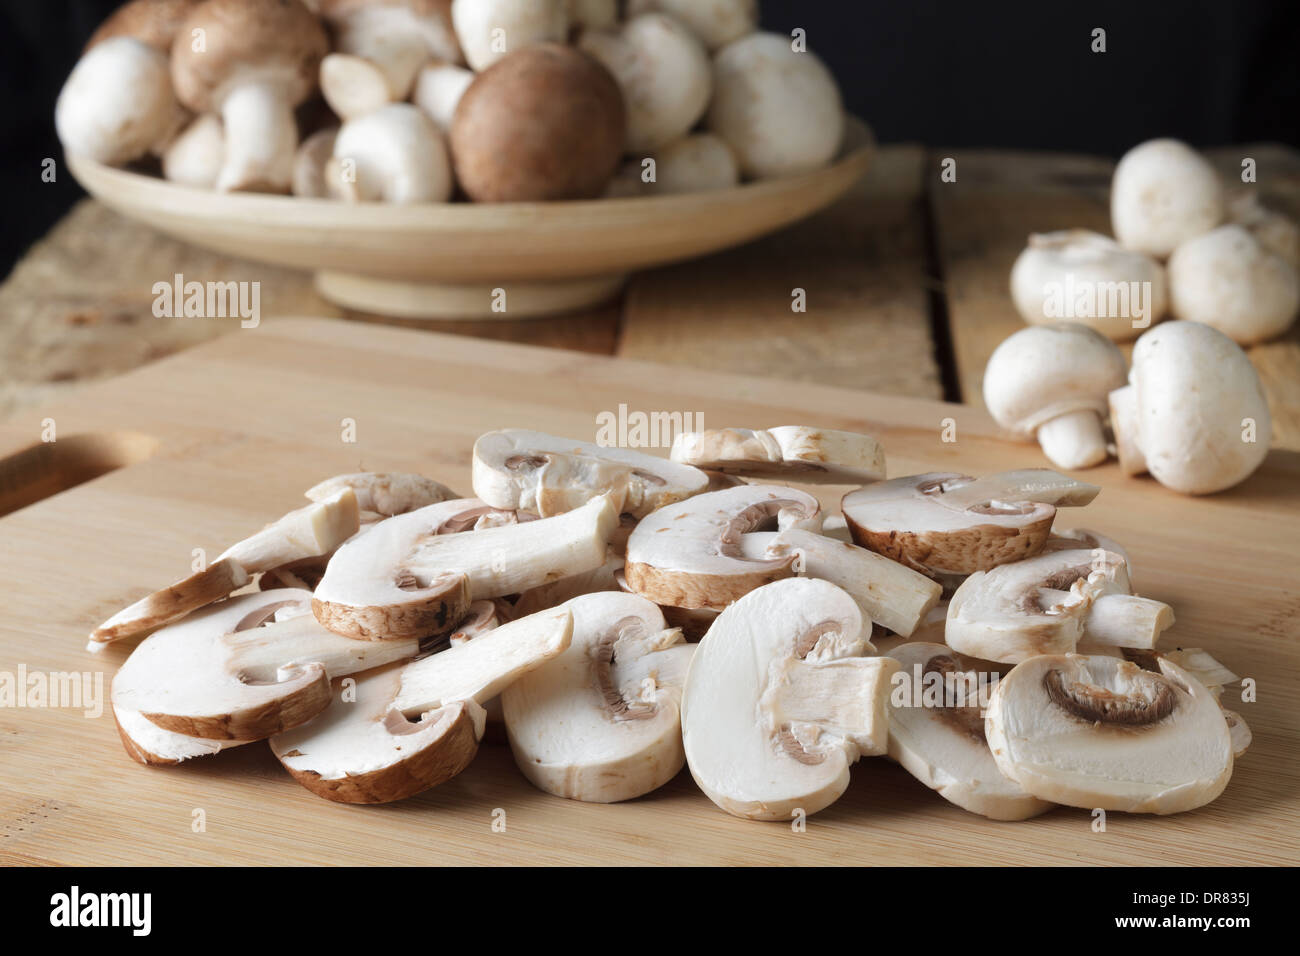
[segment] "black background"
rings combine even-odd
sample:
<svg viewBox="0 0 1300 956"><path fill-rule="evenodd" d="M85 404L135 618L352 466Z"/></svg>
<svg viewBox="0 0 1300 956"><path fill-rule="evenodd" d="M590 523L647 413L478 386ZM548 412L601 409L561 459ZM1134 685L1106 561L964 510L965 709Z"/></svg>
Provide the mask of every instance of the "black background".
<svg viewBox="0 0 1300 956"><path fill-rule="evenodd" d="M1031 148L1117 156L1134 143L1158 135L1173 135L1203 146L1271 140L1300 146L1300 0L1097 0L1090 2L1051 0L762 0L764 26L775 30L806 29L810 47L827 61L839 80L849 109L870 122L883 142L916 141L934 146ZM40 182L41 160L61 157L52 126L53 101L86 39L118 0L0 0L0 164L5 228L0 233L0 274L82 194L66 173L53 185ZM1106 29L1107 53L1091 53L1092 29Z"/></svg>

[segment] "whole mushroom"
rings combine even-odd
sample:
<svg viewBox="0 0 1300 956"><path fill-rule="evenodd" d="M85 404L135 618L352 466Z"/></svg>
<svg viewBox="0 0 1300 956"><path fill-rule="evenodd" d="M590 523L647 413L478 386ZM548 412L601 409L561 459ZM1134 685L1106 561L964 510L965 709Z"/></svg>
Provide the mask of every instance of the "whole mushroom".
<svg viewBox="0 0 1300 956"><path fill-rule="evenodd" d="M220 118L212 114L205 114L196 118L169 143L162 155L162 169L164 177L171 181L198 188L211 189L219 174L225 147L224 131Z"/></svg>
<svg viewBox="0 0 1300 956"><path fill-rule="evenodd" d="M1126 247L1160 258L1168 257L1180 243L1209 231L1222 222L1225 215L1225 202L1221 180L1207 160L1185 143L1171 139L1156 139L1137 145L1122 157L1114 172L1111 190L1111 218L1115 236Z"/></svg>
<svg viewBox="0 0 1300 956"><path fill-rule="evenodd" d="M190 11L200 0L132 0L119 7L100 24L86 45L86 51L107 39L122 36L134 37L164 54L168 54L177 31Z"/></svg>
<svg viewBox="0 0 1300 956"><path fill-rule="evenodd" d="M1135 338L1141 330L1163 317L1167 306L1165 269L1148 255L1125 248L1110 238L1088 230L1077 229L1030 235L1027 246L1014 263L1010 282L1013 301L1024 320L1034 326L1068 319L1085 324L1115 341L1125 341Z"/></svg>
<svg viewBox="0 0 1300 956"><path fill-rule="evenodd" d="M628 15L633 16L650 11L662 11L682 21L701 39L710 50L715 50L756 30L758 20L758 0L628 0Z"/></svg>
<svg viewBox="0 0 1300 956"><path fill-rule="evenodd" d="M1285 331L1293 322L1300 307L1300 275L1292 265L1268 249L1244 225L1224 225L1179 245L1169 260L1168 271L1173 312L1178 318L1204 323L1221 331L1240 344L1248 345L1274 337Z"/></svg>
<svg viewBox="0 0 1300 956"><path fill-rule="evenodd" d="M479 74L462 96L453 120L450 141L457 180L471 200L483 202L512 202L590 198L599 196L618 168L626 129L623 99L615 79L604 66L586 54L560 44L546 43L524 47Z"/></svg>
<svg viewBox="0 0 1300 956"><path fill-rule="evenodd" d="M482 72L507 55L521 50L529 44L541 42L564 42L568 31L567 0L453 0L451 14L457 39L470 67L477 72Z"/></svg>
<svg viewBox="0 0 1300 956"><path fill-rule="evenodd" d="M1047 457L1060 468L1070 469L1091 467L1107 459L1107 448L1103 425L1109 393L1125 384L1124 356L1113 342L1087 326L1069 323L1031 327L1016 332L997 347L986 366L983 383L985 405L999 424L1025 438L1036 437Z"/></svg>
<svg viewBox="0 0 1300 956"><path fill-rule="evenodd" d="M1197 322L1175 321L1162 324L1143 335L1134 347L1128 385L1111 393L1109 401L1120 467L1129 476L1149 472L1164 485L1185 494L1208 494L1228 488L1246 479L1265 459L1271 438L1271 419L1267 401L1255 369L1239 346L1217 329Z"/></svg>
<svg viewBox="0 0 1300 956"><path fill-rule="evenodd" d="M720 137L710 133L696 133L684 137L659 150L655 155L656 171L655 188L662 193L673 194L706 191L733 187L739 183L739 171L734 153Z"/></svg>
<svg viewBox="0 0 1300 956"><path fill-rule="evenodd" d="M352 201L377 201L399 204L448 201L451 197L453 186L450 162L443 137L429 117L412 104L393 103L367 115L346 122L339 131L334 144L332 160L327 164L326 184L328 189L340 192L342 198Z"/></svg>
<svg viewBox="0 0 1300 956"><path fill-rule="evenodd" d="M298 133L293 110L315 90L319 65L329 46L320 20L299 0L206 0L194 8L181 27L172 46L172 78L179 101L197 113L216 112L222 115L226 133L226 156L215 186L220 191L290 191Z"/></svg>
<svg viewBox="0 0 1300 956"><path fill-rule="evenodd" d="M1262 205L1254 191L1243 190L1228 198L1228 221L1245 227L1253 234L1263 248L1279 256L1296 269L1300 271L1300 226L1291 217Z"/></svg>
<svg viewBox="0 0 1300 956"><path fill-rule="evenodd" d="M840 94L833 77L823 63L811 52L795 52L788 36L770 33L755 33L728 44L714 58L714 96L707 115L707 126L733 148L744 176L762 179L803 172L823 166L836 155L843 137L845 122Z"/></svg>

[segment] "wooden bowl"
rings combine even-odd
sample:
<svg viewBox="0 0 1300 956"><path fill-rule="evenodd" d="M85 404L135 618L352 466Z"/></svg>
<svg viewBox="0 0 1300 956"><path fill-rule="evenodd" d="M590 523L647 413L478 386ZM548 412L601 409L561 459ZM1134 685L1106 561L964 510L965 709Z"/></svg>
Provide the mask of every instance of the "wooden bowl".
<svg viewBox="0 0 1300 956"><path fill-rule="evenodd" d="M273 195L202 190L68 156L69 169L88 192L113 209L171 235L224 254L314 271L319 292L338 305L407 318L517 318L553 314L596 304L615 296L631 271L696 257L752 240L820 210L841 196L866 172L875 152L867 126L851 119L839 159L813 172L703 193L599 200L488 204L458 203L418 205L356 204Z"/></svg>

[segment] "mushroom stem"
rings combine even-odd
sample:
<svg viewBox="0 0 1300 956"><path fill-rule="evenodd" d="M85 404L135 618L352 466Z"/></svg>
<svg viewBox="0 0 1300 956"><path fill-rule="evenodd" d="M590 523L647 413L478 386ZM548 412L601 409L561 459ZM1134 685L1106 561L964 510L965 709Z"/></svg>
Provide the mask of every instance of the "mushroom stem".
<svg viewBox="0 0 1300 956"><path fill-rule="evenodd" d="M1099 416L1091 409L1081 409L1049 420L1037 429L1037 438L1044 453L1057 467L1069 470L1092 467L1106 460L1107 454L1106 442Z"/></svg>
<svg viewBox="0 0 1300 956"><path fill-rule="evenodd" d="M1085 620L1085 634L1089 639L1111 646L1148 649L1155 646L1160 634L1174 623L1174 613L1170 606L1158 601L1126 594L1105 594L1093 600Z"/></svg>
<svg viewBox="0 0 1300 956"><path fill-rule="evenodd" d="M1137 394L1133 386L1129 385L1111 392L1109 396L1109 404L1112 424L1120 467L1124 474L1132 476L1143 474L1147 471L1146 459L1138 443L1138 417Z"/></svg>
<svg viewBox="0 0 1300 956"><path fill-rule="evenodd" d="M888 745L888 724L887 705L890 682L899 665L894 659L885 657L851 657L816 663L793 661L768 700L774 720L781 732L778 737L790 745L792 737L811 757L840 741L851 742L862 756L876 756L886 753Z"/></svg>
<svg viewBox="0 0 1300 956"><path fill-rule="evenodd" d="M225 162L215 184L220 191L253 191L288 192L292 183L294 159L297 146L297 129L292 107L273 84L253 82L234 86L221 105L227 141Z"/></svg>

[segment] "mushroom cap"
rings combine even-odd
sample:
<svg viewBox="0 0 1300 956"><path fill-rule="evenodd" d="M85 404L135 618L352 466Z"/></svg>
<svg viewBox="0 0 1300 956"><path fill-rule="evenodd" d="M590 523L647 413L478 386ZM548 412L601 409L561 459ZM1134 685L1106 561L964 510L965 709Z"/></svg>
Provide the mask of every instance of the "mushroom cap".
<svg viewBox="0 0 1300 956"><path fill-rule="evenodd" d="M1300 270L1300 225L1291 217L1272 209L1263 206L1252 188L1243 188L1228 199L1228 221L1246 227L1265 249L1281 257L1294 268Z"/></svg>
<svg viewBox="0 0 1300 956"><path fill-rule="evenodd" d="M752 178L770 178L808 171L825 165L838 153L846 124L840 94L832 74L813 53L793 51L790 36L768 33L753 33L727 45L714 58L714 95L707 114L707 127L726 141L736 154L742 172Z"/></svg>
<svg viewBox="0 0 1300 956"><path fill-rule="evenodd" d="M1027 327L1006 338L994 351L987 364L983 380L984 401L993 417L1004 427L1022 436L1031 436L1045 423L1068 413L1089 410L1104 418L1109 393L1126 382L1125 357L1111 340L1088 326L1070 322Z"/></svg>
<svg viewBox="0 0 1300 956"><path fill-rule="evenodd" d="M379 7L404 8L421 17L435 17L444 19L449 25L452 0L314 0L318 14L328 20L337 20L347 18L353 14Z"/></svg>
<svg viewBox="0 0 1300 956"><path fill-rule="evenodd" d="M1012 297L1021 316L1032 325L1053 324L1066 316L1050 314L1051 289L1060 289L1061 306L1071 308L1071 319L1087 325L1117 342L1137 337L1133 322L1136 313L1129 283L1148 283L1149 297L1144 298L1152 323L1164 316L1168 302L1164 268L1154 258L1124 247L1109 237L1088 230L1074 229L1030 236L1027 244L1012 268L1010 282ZM1070 290L1092 289L1092 302L1064 302Z"/></svg>
<svg viewBox="0 0 1300 956"><path fill-rule="evenodd" d="M86 51L108 38L120 36L131 36L164 53L169 53L175 35L189 12L200 0L133 0L119 7L102 22L86 44Z"/></svg>
<svg viewBox="0 0 1300 956"><path fill-rule="evenodd" d="M686 673L695 648L683 642L681 631L667 628L660 608L644 598L616 591L583 595L566 602L574 617L572 641L567 651L511 684L501 697L511 747L520 770L536 786L553 795L590 802L613 802L637 797L660 787L676 776L686 762L681 741L680 700Z"/></svg>
<svg viewBox="0 0 1300 956"><path fill-rule="evenodd" d="M1136 414L1136 439L1151 474L1167 487L1188 494L1207 494L1233 486L1248 477L1266 458L1271 440L1271 418L1266 398L1254 367L1240 347L1220 331L1200 323L1185 321L1165 322L1143 335L1134 346L1130 379ZM1253 442L1243 440L1246 418L1255 423Z"/></svg>
<svg viewBox="0 0 1300 956"><path fill-rule="evenodd" d="M564 41L568 33L568 20L566 0L452 0L451 15L457 39L471 68L482 73L502 59L535 43Z"/></svg>
<svg viewBox="0 0 1300 956"><path fill-rule="evenodd" d="M406 103L391 103L373 111L346 121L342 126L335 141L333 155L335 161L351 160L355 165L355 183L351 183L357 200L405 204L449 201L454 189L451 165L444 137L430 117L416 106Z"/></svg>
<svg viewBox="0 0 1300 956"><path fill-rule="evenodd" d="M1202 323L1216 328L1240 344L1248 345L1279 335L1291 325L1300 309L1300 273L1287 261L1265 248L1252 232L1243 225L1222 226L1179 245L1168 260L1169 280L1173 311L1178 318Z"/></svg>
<svg viewBox="0 0 1300 956"><path fill-rule="evenodd" d="M676 17L687 25L705 44L710 50L715 50L755 30L758 24L759 14L757 0L628 0L628 15L632 16L652 10L658 10Z"/></svg>
<svg viewBox="0 0 1300 956"><path fill-rule="evenodd" d="M579 48L601 62L617 80L623 96L627 122L625 150L633 154L649 154L685 136L703 115L712 94L712 69L708 54L699 39L682 22L663 14L649 13L632 18L615 31L584 31L578 42Z"/></svg>
<svg viewBox="0 0 1300 956"><path fill-rule="evenodd" d="M1147 672L1130 662L1110 657L1074 655L1038 656L1021 663L998 683L987 712L987 737L1000 770L1036 797L1065 805L1118 811L1166 814L1193 809L1214 799L1222 792L1233 770L1233 748L1228 725L1214 696L1185 671L1168 661L1160 660L1160 673Z"/></svg>
<svg viewBox="0 0 1300 956"><path fill-rule="evenodd" d="M680 433L675 437L671 453L673 460L716 472L781 478L808 483L866 484L885 478L885 453L878 441L870 436L851 432L800 426L779 426L764 430L729 428Z"/></svg>
<svg viewBox="0 0 1300 956"><path fill-rule="evenodd" d="M804 492L780 486L752 484L707 493L660 508L641 520L628 539L625 577L633 591L658 603L677 607L721 609L743 595L764 584L793 575L797 554L793 552L774 559L747 558L741 537L748 532L766 530L775 522L778 530L794 527L820 528L821 512L817 499Z"/></svg>
<svg viewBox="0 0 1300 956"><path fill-rule="evenodd" d="M889 754L913 776L951 802L970 811L997 820L1020 820L1043 814L1053 805L1030 795L999 770L985 737L978 671L962 669L959 655L942 643L908 642L895 648L886 655L896 660L914 688L902 703L891 694ZM926 698L923 683L945 680L950 673L960 678L945 686L936 705Z"/></svg>
<svg viewBox="0 0 1300 956"><path fill-rule="evenodd" d="M1168 257L1180 243L1210 230L1223 221L1225 210L1223 189L1219 176L1205 158L1185 143L1171 139L1156 139L1139 144L1122 157L1114 172L1111 190L1111 220L1116 238L1126 247L1161 258Z"/></svg>
<svg viewBox="0 0 1300 956"><path fill-rule="evenodd" d="M217 112L228 90L248 79L273 85L291 106L306 100L316 86L320 62L328 51L328 39L319 18L300 0L205 0L193 8L178 31L173 44L171 70L176 93L181 102L196 112ZM204 49L195 50L194 30L203 30Z"/></svg>
<svg viewBox="0 0 1300 956"><path fill-rule="evenodd" d="M694 133L682 137L658 150L655 155L656 171L655 188L662 193L677 194L732 188L739 183L740 174L735 155L723 139L711 133ZM636 167L639 182L640 163Z"/></svg>
<svg viewBox="0 0 1300 956"><path fill-rule="evenodd" d="M473 201L498 202L593 198L599 196L619 166L624 135L625 113L622 95L614 78L603 65L582 52L557 44L544 42L515 51L479 74L462 95L453 120L450 139L457 180Z"/></svg>

